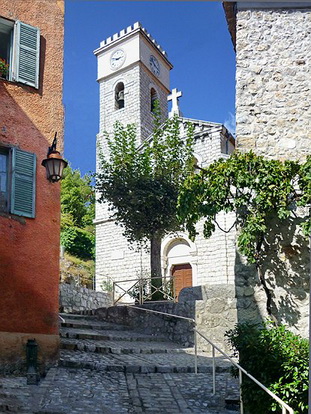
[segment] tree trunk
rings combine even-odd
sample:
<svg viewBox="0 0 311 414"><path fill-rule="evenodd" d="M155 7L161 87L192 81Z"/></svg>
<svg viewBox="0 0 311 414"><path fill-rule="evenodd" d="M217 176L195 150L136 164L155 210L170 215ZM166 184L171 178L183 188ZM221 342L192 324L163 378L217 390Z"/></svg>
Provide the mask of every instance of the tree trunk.
<svg viewBox="0 0 311 414"><path fill-rule="evenodd" d="M265 292L267 300L266 305L266 309L268 314L272 320L276 325L278 325L278 321L276 316L273 314L272 307L272 295L270 290L267 285L262 269L260 265L258 265L256 266L257 270L257 273L262 286Z"/></svg>
<svg viewBox="0 0 311 414"><path fill-rule="evenodd" d="M263 244L264 238L263 234L259 240L256 247L256 268L259 280L265 292L267 300L266 305L266 309L268 314L272 320L277 326L279 324L275 315L273 315L272 308L272 295L270 290L267 285L262 268L263 264L261 263L260 256L260 252Z"/></svg>
<svg viewBox="0 0 311 414"><path fill-rule="evenodd" d="M256 266L258 276L261 284L265 292L267 300L266 305L266 309L268 314L273 322L277 325L278 325L278 321L276 316L273 314L272 307L272 294L270 290L267 285L262 268L262 265L261 265L257 263Z"/></svg>
<svg viewBox="0 0 311 414"><path fill-rule="evenodd" d="M152 281L152 284L158 287L162 285L161 259L161 237L159 236L156 233L151 237L150 242L150 261L151 273L151 277L158 277Z"/></svg>

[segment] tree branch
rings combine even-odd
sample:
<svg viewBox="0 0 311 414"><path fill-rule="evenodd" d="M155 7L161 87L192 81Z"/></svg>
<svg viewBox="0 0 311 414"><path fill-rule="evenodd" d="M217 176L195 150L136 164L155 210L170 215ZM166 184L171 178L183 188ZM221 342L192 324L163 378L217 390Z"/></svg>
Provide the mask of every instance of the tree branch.
<svg viewBox="0 0 311 414"><path fill-rule="evenodd" d="M236 223L236 219L233 224L229 229L230 230L225 230L221 228L219 224L217 223L216 219L213 219L213 220L217 226L221 231L225 233L229 233L235 225Z"/></svg>

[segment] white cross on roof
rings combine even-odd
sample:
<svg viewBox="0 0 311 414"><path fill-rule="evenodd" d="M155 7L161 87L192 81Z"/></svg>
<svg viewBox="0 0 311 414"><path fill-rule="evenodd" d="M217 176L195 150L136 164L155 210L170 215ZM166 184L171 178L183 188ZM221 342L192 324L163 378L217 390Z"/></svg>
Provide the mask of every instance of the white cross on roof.
<svg viewBox="0 0 311 414"><path fill-rule="evenodd" d="M173 88L172 92L167 98L168 101L172 101L172 107L170 112L169 115L170 119L172 117L176 114L181 117L181 113L178 104L178 98L182 96L182 92L177 90L177 88Z"/></svg>

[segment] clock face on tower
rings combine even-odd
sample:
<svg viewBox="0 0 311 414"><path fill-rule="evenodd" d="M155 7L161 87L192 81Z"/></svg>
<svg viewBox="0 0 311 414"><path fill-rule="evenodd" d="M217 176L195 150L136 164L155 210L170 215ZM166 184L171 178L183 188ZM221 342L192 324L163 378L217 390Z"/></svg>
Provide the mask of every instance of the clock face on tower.
<svg viewBox="0 0 311 414"><path fill-rule="evenodd" d="M125 53L122 49L118 49L112 53L110 59L110 63L111 69L116 69L120 68L123 64L125 60Z"/></svg>
<svg viewBox="0 0 311 414"><path fill-rule="evenodd" d="M157 76L161 75L160 74L160 65L158 61L155 56L151 55L149 61L151 71Z"/></svg>

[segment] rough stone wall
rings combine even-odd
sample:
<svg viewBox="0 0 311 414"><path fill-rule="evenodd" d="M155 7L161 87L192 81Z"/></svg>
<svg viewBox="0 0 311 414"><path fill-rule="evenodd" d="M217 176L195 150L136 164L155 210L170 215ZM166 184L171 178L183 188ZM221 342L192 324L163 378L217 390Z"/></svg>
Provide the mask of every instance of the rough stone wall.
<svg viewBox="0 0 311 414"><path fill-rule="evenodd" d="M93 290L68 284L60 284L59 301L59 306L61 311L68 313L81 312L95 309L112 305L112 297L111 293L107 292L97 292Z"/></svg>
<svg viewBox="0 0 311 414"><path fill-rule="evenodd" d="M282 9L275 8L271 9L266 4L264 9L252 8L248 10L238 9L236 31L237 72L236 97L236 117L237 149L241 151L253 150L258 154L269 158L304 160L307 155L311 153L311 51L311 8L290 9L289 5ZM284 228L279 228L277 238L272 230L268 236L266 246L267 258L262 269L271 293L272 313L278 320L304 336L308 336L308 313L310 264L309 260L308 241L302 238L299 228L299 214L305 214L301 211L296 211ZM268 317L266 306L267 298L258 281L258 277L254 268L246 264L244 259L237 255L236 266L236 290L238 302L238 321L264 319ZM250 294L246 297L240 297L245 288Z"/></svg>
<svg viewBox="0 0 311 414"><path fill-rule="evenodd" d="M220 284L218 285L207 285L183 289L180 294L178 303L167 302L163 302L141 305L143 308L176 315L197 320L197 330L208 338L223 350L231 352L225 339L224 333L230 329L232 329L237 321L237 305L235 297L235 285ZM193 323L189 321L163 315L159 315L132 307L122 306L98 309L95 313L99 318L126 325L138 330L160 336L165 336L172 341L180 343L186 346L190 346L194 345ZM202 337L198 336L198 343L199 349L206 351L210 351L211 347Z"/></svg>
<svg viewBox="0 0 311 414"><path fill-rule="evenodd" d="M204 238L203 233L203 221L200 221L197 226L198 235L196 237L195 242L197 249L197 285L212 284L233 283L234 279L235 253L235 229L233 228L229 233L225 233L217 227L211 237L207 239ZM227 230L231 227L235 219L233 214L220 213L217 217L217 222L222 229Z"/></svg>
<svg viewBox="0 0 311 414"><path fill-rule="evenodd" d="M286 159L301 159L311 152L311 42L310 38L311 24L311 9L289 9L239 10L237 14L236 55L236 77L237 81L236 90L236 122L237 146L239 150L247 151L253 149L258 154L273 158Z"/></svg>
<svg viewBox="0 0 311 414"><path fill-rule="evenodd" d="M149 263L149 255L143 250L138 251L130 247L126 239L122 234L122 228L118 226L112 221L108 221L96 225L96 290L103 290L106 282L134 279L137 279L142 274L146 274L150 268ZM123 285L130 289L131 283Z"/></svg>
<svg viewBox="0 0 311 414"><path fill-rule="evenodd" d="M266 243L267 257L262 266L262 271L271 294L272 314L279 322L288 326L292 331L305 337L309 335L309 295L310 273L310 258L307 240L302 238L297 222L294 218L289 224L283 228L276 238L272 231ZM246 321L259 322L270 318L266 308L267 298L261 285L255 267L247 264L244 257L237 255L235 269L236 276L235 280L238 309L238 320L242 322Z"/></svg>

